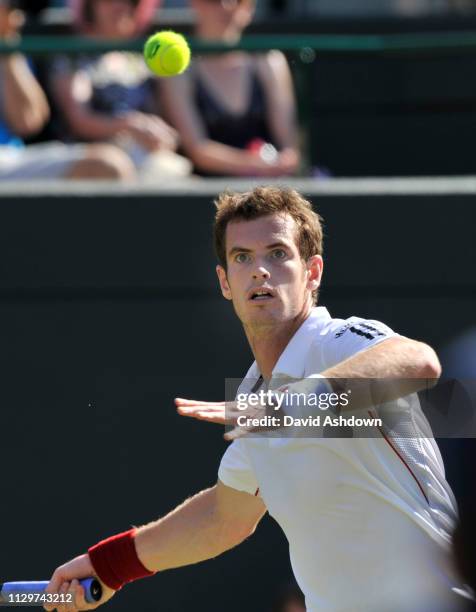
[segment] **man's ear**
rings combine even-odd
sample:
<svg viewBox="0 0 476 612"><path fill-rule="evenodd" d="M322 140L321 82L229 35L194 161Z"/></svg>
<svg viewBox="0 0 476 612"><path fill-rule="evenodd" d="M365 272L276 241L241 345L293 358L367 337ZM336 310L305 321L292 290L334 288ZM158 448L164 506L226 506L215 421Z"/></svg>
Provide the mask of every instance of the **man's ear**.
<svg viewBox="0 0 476 612"><path fill-rule="evenodd" d="M308 280L308 288L312 291L316 290L320 287L323 271L323 260L322 256L318 255L314 255L307 260L306 264L307 268Z"/></svg>
<svg viewBox="0 0 476 612"><path fill-rule="evenodd" d="M216 270L222 294L227 300L232 300L231 290L228 283L227 276L225 269L221 265L217 265Z"/></svg>

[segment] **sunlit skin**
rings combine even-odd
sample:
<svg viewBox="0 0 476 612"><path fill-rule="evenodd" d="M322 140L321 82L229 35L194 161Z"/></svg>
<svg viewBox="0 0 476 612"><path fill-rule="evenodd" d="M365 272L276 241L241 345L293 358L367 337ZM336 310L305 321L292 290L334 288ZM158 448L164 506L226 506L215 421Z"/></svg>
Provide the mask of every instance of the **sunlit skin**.
<svg viewBox="0 0 476 612"><path fill-rule="evenodd" d="M128 37L134 34L136 26L135 18L135 6L132 0L95 0L92 4L93 16L92 33L105 38L119 38Z"/></svg>
<svg viewBox="0 0 476 612"><path fill-rule="evenodd" d="M234 43L238 42L243 31L251 21L253 17L255 8L255 4L254 0L192 0L192 4L196 17L196 32L199 37L205 40Z"/></svg>
<svg viewBox="0 0 476 612"><path fill-rule="evenodd" d="M304 261L301 256L296 242L297 224L290 215L277 213L252 220L235 221L228 224L226 231L227 270L217 265L217 272L223 296L232 302L236 313L242 323L251 348L263 377L269 381L276 362L293 335L309 315L314 304L312 293L320 286L323 268L322 256L315 255ZM250 292L259 288L270 291L270 296L260 299L252 299Z"/></svg>

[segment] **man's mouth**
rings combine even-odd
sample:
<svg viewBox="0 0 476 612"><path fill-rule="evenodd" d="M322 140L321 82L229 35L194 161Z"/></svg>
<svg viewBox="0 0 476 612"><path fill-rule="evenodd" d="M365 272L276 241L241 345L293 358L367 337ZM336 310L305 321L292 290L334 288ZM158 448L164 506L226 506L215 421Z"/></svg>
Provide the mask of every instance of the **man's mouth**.
<svg viewBox="0 0 476 612"><path fill-rule="evenodd" d="M260 289L256 289L251 291L249 295L249 300L257 302L262 301L266 301L274 298L274 295L272 291L266 288L262 288Z"/></svg>

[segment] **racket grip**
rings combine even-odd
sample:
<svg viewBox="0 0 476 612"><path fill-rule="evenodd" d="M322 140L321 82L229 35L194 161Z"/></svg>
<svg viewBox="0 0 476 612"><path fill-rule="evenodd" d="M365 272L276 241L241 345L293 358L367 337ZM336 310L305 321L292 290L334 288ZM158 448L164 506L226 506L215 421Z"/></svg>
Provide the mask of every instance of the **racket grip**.
<svg viewBox="0 0 476 612"><path fill-rule="evenodd" d="M43 593L50 581L23 581L21 582L7 582L0 585L0 601L7 601L9 594L20 594ZM85 599L87 603L94 603L99 601L102 596L102 586L96 578L87 578L79 581L85 592Z"/></svg>
<svg viewBox="0 0 476 612"><path fill-rule="evenodd" d="M93 603L97 602L101 599L102 595L102 588L100 582L95 578L87 578L80 580L80 584L83 586L85 593L85 599L87 603Z"/></svg>

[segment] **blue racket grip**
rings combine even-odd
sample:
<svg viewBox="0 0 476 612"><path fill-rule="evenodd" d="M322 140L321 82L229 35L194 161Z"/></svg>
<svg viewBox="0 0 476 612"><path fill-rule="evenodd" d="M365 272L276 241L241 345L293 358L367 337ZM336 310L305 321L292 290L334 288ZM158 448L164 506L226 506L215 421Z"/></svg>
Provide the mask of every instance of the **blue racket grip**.
<svg viewBox="0 0 476 612"><path fill-rule="evenodd" d="M18 582L8 582L1 584L0 582L0 602L8 603L8 594L20 594L43 593L50 581L20 581ZM79 581L85 592L85 599L87 603L94 603L99 601L102 596L102 586L96 578L87 578Z"/></svg>

